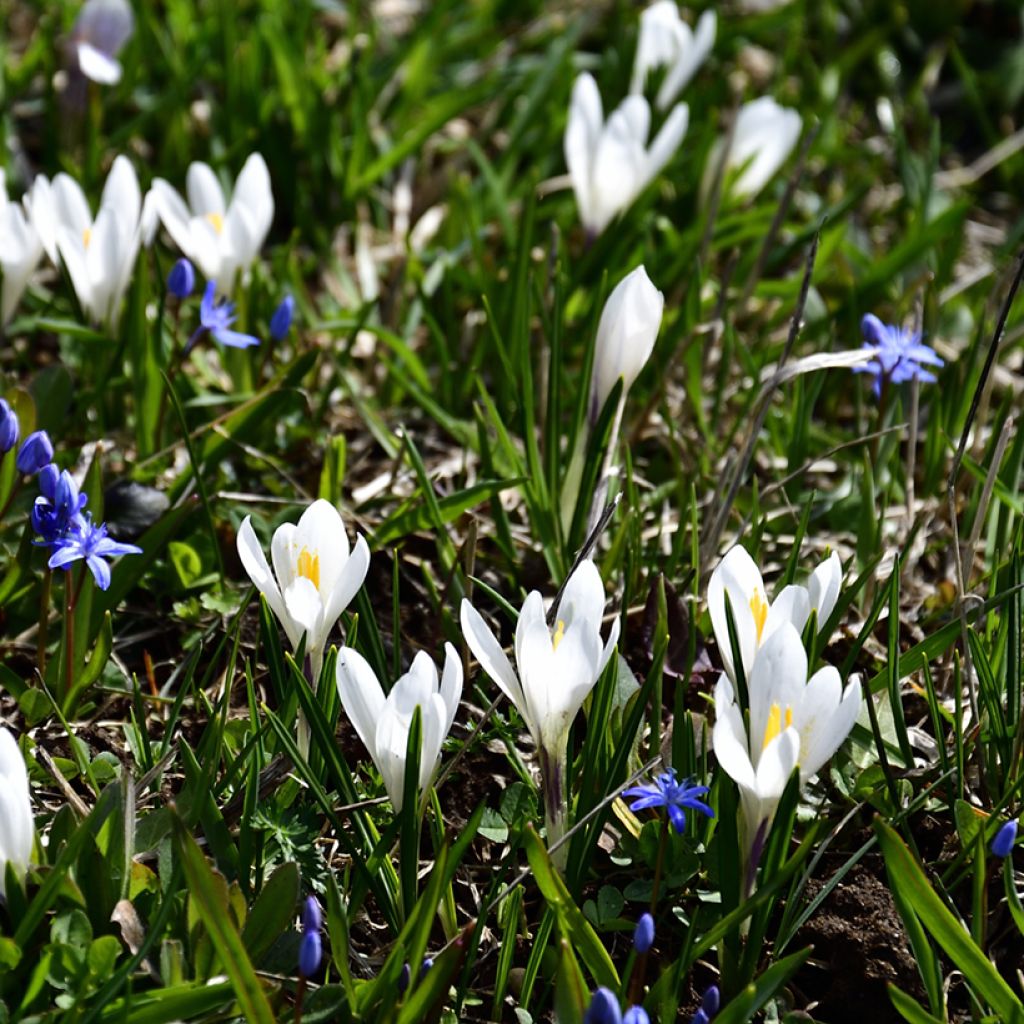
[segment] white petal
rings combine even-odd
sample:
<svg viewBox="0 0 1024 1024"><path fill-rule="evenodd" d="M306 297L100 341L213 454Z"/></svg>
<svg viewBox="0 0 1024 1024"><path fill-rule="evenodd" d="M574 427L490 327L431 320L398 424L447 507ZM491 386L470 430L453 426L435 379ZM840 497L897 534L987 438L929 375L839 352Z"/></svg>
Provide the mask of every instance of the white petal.
<svg viewBox="0 0 1024 1024"><path fill-rule="evenodd" d="M810 603L807 590L799 585L788 585L779 593L768 611L761 637L761 644L784 623L792 624L798 632L802 632L810 613Z"/></svg>
<svg viewBox="0 0 1024 1024"><path fill-rule="evenodd" d="M78 236L83 243L86 231L92 227L92 217L84 194L78 183L68 175L62 172L53 179L51 190L56 225L62 225Z"/></svg>
<svg viewBox="0 0 1024 1024"><path fill-rule="evenodd" d="M604 586L599 572L592 559L586 559L578 567L566 583L557 612L557 618L567 625L579 621L587 622L595 632L600 632L605 606L605 597Z"/></svg>
<svg viewBox="0 0 1024 1024"><path fill-rule="evenodd" d="M795 710L802 699L807 682L807 656L799 634L791 624L783 623L762 645L758 651L748 677L748 686L750 705L750 731L752 760L759 766L769 720L773 705L778 705L780 715L784 716L787 708ZM786 724L783 716L779 723L780 728Z"/></svg>
<svg viewBox="0 0 1024 1024"><path fill-rule="evenodd" d="M713 751L722 769L743 789L754 791L756 785L754 768L750 758L742 715L733 698L733 693L727 677L723 674L716 685L715 696L715 722L712 734Z"/></svg>
<svg viewBox="0 0 1024 1024"><path fill-rule="evenodd" d="M217 178L210 166L203 162L194 162L189 166L186 177L186 188L189 205L193 214L199 216L213 214L223 217L226 211L223 191Z"/></svg>
<svg viewBox="0 0 1024 1024"><path fill-rule="evenodd" d="M151 192L155 199L156 207L160 220L180 250L191 259L195 259L192 234L190 226L191 214L179 193L163 178L155 178L152 183Z"/></svg>
<svg viewBox="0 0 1024 1024"><path fill-rule="evenodd" d="M800 709L799 720L794 723L801 733L801 750L800 761L801 777L805 781L818 772L844 742L854 726L860 709L861 700L860 687L855 683L850 683L840 697L841 683L838 671L833 666L826 666L814 675L808 684L804 701Z"/></svg>
<svg viewBox="0 0 1024 1024"><path fill-rule="evenodd" d="M401 812L404 792L404 777L410 720L401 714L392 703L388 702L382 710L377 722L375 736L375 746L371 748L375 762L381 774L390 799L396 813Z"/></svg>
<svg viewBox="0 0 1024 1024"><path fill-rule="evenodd" d="M324 622L323 607L319 593L311 581L301 576L296 578L283 590L283 599L288 618L291 622L293 631L289 634L293 647L297 648L303 634L306 634L306 653L314 657L324 650L330 626ZM284 622L285 628L288 629L288 623Z"/></svg>
<svg viewBox="0 0 1024 1024"><path fill-rule="evenodd" d="M284 605L282 596L251 523L251 516L246 516L238 532L236 539L236 548L243 567L254 585L266 599L271 610L283 626L288 618Z"/></svg>
<svg viewBox="0 0 1024 1024"><path fill-rule="evenodd" d="M838 600L842 584L843 572L838 553L833 552L830 557L821 563L813 572L808 582L808 591L811 608L816 611L819 630L823 627L831 615Z"/></svg>
<svg viewBox="0 0 1024 1024"><path fill-rule="evenodd" d="M683 90L706 59L714 44L717 26L716 14L712 8L702 14L697 24L696 31L690 35L677 60L664 79L657 95L656 106L662 110L666 109L679 93Z"/></svg>
<svg viewBox="0 0 1024 1024"><path fill-rule="evenodd" d="M445 724L443 732L445 736L450 732L461 698L463 690L463 669L462 662L455 649L450 643L445 643L445 661L440 686L440 695L443 701L445 709Z"/></svg>
<svg viewBox="0 0 1024 1024"><path fill-rule="evenodd" d="M728 595L737 632L737 638L745 673L749 674L758 642L757 632L750 604L756 593L766 602L762 577L751 557L741 546L731 548L713 572L709 582L707 600L714 634L725 669L732 679L735 675L726 609L726 596Z"/></svg>
<svg viewBox="0 0 1024 1024"><path fill-rule="evenodd" d="M463 635L471 651L483 670L499 687L506 696L519 710L522 715L525 704L523 692L511 665L500 644L481 616L467 599L463 599L460 610L460 622Z"/></svg>
<svg viewBox="0 0 1024 1024"><path fill-rule="evenodd" d="M304 550L317 559L319 566L319 589L326 605L328 599L344 569L349 557L349 545L343 520L335 506L326 500L318 499L309 505L302 514L290 539L292 558L294 563Z"/></svg>
<svg viewBox="0 0 1024 1024"><path fill-rule="evenodd" d="M376 751L376 729L385 705L385 696L378 680L366 659L352 648L343 647L339 650L336 665L336 683L342 706L372 758Z"/></svg>
<svg viewBox="0 0 1024 1024"><path fill-rule="evenodd" d="M365 581L369 566L370 552L365 539L359 534L353 549L335 583L334 588L329 594L325 615L333 625L347 608Z"/></svg>
<svg viewBox="0 0 1024 1024"><path fill-rule="evenodd" d="M740 196L752 196L758 193L783 164L798 140L802 127L800 115L796 111L781 107L770 97L762 97L745 105L739 112L728 163L731 168L743 168L733 185L734 191Z"/></svg>
<svg viewBox="0 0 1024 1024"><path fill-rule="evenodd" d="M689 117L689 107L684 103L675 105L648 151L643 183L641 189L655 179L675 154L687 132Z"/></svg>
<svg viewBox="0 0 1024 1024"><path fill-rule="evenodd" d="M600 92L591 74L583 73L576 80L572 92L564 141L564 154L576 197L581 219L590 228L592 216L591 183L594 158L603 123L603 112Z"/></svg>
<svg viewBox="0 0 1024 1024"><path fill-rule="evenodd" d="M79 69L87 78L100 84L113 85L120 81L122 74L122 68L119 62L97 49L88 42L80 41L77 45L77 54Z"/></svg>
<svg viewBox="0 0 1024 1024"><path fill-rule="evenodd" d="M134 167L126 157L119 155L114 161L104 186L99 209L113 208L121 219L127 232L133 233L141 212L142 198L137 176Z"/></svg>
<svg viewBox="0 0 1024 1024"><path fill-rule="evenodd" d="M263 158L258 152L250 155L238 176L233 193L231 207L241 207L246 210L254 227L252 242L252 254L249 258L250 262L262 245L272 223L274 212L274 202L269 171Z"/></svg>

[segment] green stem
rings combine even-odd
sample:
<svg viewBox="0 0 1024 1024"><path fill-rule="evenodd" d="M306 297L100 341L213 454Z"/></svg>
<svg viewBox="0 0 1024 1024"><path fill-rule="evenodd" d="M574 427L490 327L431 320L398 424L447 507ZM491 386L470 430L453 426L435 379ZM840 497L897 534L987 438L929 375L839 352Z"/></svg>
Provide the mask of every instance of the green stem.
<svg viewBox="0 0 1024 1024"><path fill-rule="evenodd" d="M64 641L65 651L65 668L62 688L58 694L58 704L63 707L65 697L73 689L74 657L74 618L76 590L74 586L73 570L69 568L65 570L64 593L65 604L64 615L65 637Z"/></svg>
<svg viewBox="0 0 1024 1024"><path fill-rule="evenodd" d="M45 678L47 637L51 594L52 571L48 565L44 571L40 599L40 612L37 645L37 666L40 678Z"/></svg>
<svg viewBox="0 0 1024 1024"><path fill-rule="evenodd" d="M568 856L568 844L552 849L566 834L568 823L568 803L566 786L567 768L567 755L564 744L560 743L558 752L554 753L542 747L539 752L545 808L545 815L547 834L547 843L553 865L564 874Z"/></svg>

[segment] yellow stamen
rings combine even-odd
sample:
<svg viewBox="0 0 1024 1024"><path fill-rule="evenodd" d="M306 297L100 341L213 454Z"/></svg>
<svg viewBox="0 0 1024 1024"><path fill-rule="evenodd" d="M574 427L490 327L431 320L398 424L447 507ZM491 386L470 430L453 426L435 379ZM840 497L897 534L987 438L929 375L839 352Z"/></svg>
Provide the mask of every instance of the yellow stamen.
<svg viewBox="0 0 1024 1024"><path fill-rule="evenodd" d="M318 590L320 583L320 562L318 554L311 554L308 548L303 547L297 561L297 569L298 575L309 579Z"/></svg>
<svg viewBox="0 0 1024 1024"><path fill-rule="evenodd" d="M86 248L89 246L91 238L91 229L87 227L83 229L83 243Z"/></svg>
<svg viewBox="0 0 1024 1024"><path fill-rule="evenodd" d="M215 212L211 212L204 215L219 236L223 231L224 225L224 217L220 214Z"/></svg>
<svg viewBox="0 0 1024 1024"><path fill-rule="evenodd" d="M565 628L565 624L564 620L558 620L552 640L553 651L557 649L564 636Z"/></svg>
<svg viewBox="0 0 1024 1024"><path fill-rule="evenodd" d="M760 644L763 630L768 615L769 607L759 589L755 589L753 595L750 599L749 604L754 619L758 644Z"/></svg>
<svg viewBox="0 0 1024 1024"><path fill-rule="evenodd" d="M762 745L762 751L779 735L784 728L789 728L792 724L793 716L791 707L786 706L784 720L782 710L779 704L775 703L771 705Z"/></svg>

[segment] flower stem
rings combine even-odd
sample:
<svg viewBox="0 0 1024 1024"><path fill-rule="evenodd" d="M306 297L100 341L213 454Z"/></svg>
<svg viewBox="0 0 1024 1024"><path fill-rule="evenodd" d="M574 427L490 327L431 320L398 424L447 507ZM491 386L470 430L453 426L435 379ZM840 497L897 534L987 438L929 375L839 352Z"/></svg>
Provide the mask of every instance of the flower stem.
<svg viewBox="0 0 1024 1024"><path fill-rule="evenodd" d="M662 819L652 891L650 906L651 915L656 917L656 910L660 887L663 876L669 836L669 819L667 813ZM632 1004L639 1004L642 1000L644 986L649 953L649 950L639 954L637 964L632 974L629 999Z"/></svg>
<svg viewBox="0 0 1024 1024"><path fill-rule="evenodd" d="M540 751L540 757L547 835L547 843L553 865L561 872L565 870L568 854L568 846L564 845L556 849L552 849L566 834L568 823L568 805L566 787L567 765L567 756L561 743L559 753L554 753L542 747Z"/></svg>
<svg viewBox="0 0 1024 1024"><path fill-rule="evenodd" d="M51 593L52 571L48 566L44 569L41 591L39 621L37 641L37 666L40 678L45 678L47 639Z"/></svg>
<svg viewBox="0 0 1024 1024"><path fill-rule="evenodd" d="M62 708L67 694L71 692L73 685L72 677L74 670L74 618L76 591L73 578L73 570L69 568L65 570L64 589L65 608L64 613L65 636L64 640L65 652L65 668L62 687L58 691L58 703Z"/></svg>

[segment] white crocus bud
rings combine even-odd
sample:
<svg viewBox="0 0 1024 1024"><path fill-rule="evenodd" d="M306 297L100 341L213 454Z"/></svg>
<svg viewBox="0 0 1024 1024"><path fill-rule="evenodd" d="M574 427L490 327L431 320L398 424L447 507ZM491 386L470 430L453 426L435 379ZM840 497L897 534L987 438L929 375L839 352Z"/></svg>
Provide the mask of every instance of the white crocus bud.
<svg viewBox="0 0 1024 1024"><path fill-rule="evenodd" d="M8 865L13 867L16 877L23 881L28 869L33 845L34 825L27 772L23 756L12 734L0 727L0 898L5 897L5 884Z"/></svg>
<svg viewBox="0 0 1024 1024"><path fill-rule="evenodd" d="M539 750L550 846L564 834L568 809L566 766L569 728L610 659L620 628L616 618L605 642L600 635L605 605L604 585L594 562L585 559L569 579L560 600L554 629L548 627L542 596L535 590L528 595L518 618L515 640L517 674L494 634L468 600L462 602L460 619L464 637L483 670L487 673L518 710ZM555 860L564 863L564 849Z"/></svg>
<svg viewBox="0 0 1024 1024"><path fill-rule="evenodd" d="M168 182L160 178L155 179L152 187L161 221L183 254L197 264L207 279L216 281L219 293L229 294L239 273L244 277L257 258L272 223L275 208L269 172L262 155L255 153L250 155L238 176L229 203L226 198L215 173L207 164L200 162L191 163L186 176L188 204Z"/></svg>
<svg viewBox="0 0 1024 1024"><path fill-rule="evenodd" d="M730 148L725 165L725 174L732 172L736 175L729 184L731 194L739 199L757 195L782 166L796 145L802 130L802 121L798 112L781 106L769 95L747 103L739 110ZM720 161L724 140L720 139L712 148L708 161L705 177L705 189L710 175L714 174Z"/></svg>
<svg viewBox="0 0 1024 1024"><path fill-rule="evenodd" d="M657 0L641 14L637 46L630 91L635 94L642 93L648 74L661 67L668 68L655 100L658 110L666 109L689 82L706 59L714 44L716 34L717 20L714 10L705 11L700 18L695 31L681 18L675 0Z"/></svg>
<svg viewBox="0 0 1024 1024"><path fill-rule="evenodd" d="M8 200L4 171L0 167L0 270L3 276L2 294L0 294L0 326L6 323L11 317L43 252L43 246L38 234L21 205Z"/></svg>
<svg viewBox="0 0 1024 1024"><path fill-rule="evenodd" d="M783 624L790 624L801 633L813 609L816 614L819 631L824 626L838 600L843 574L838 554L834 552L814 570L807 587L796 585L785 586L769 604L761 573L747 551L739 545L729 550L712 574L708 587L707 601L713 629L726 673L734 682L736 677L726 609L727 597L732 612L744 674L749 679L757 651Z"/></svg>
<svg viewBox="0 0 1024 1024"><path fill-rule="evenodd" d="M462 664L453 646L446 643L444 671L439 682L437 667L426 652L421 651L415 657L409 671L398 679L385 696L382 686L367 661L354 649L344 647L339 651L336 669L336 683L341 703L382 777L396 814L402 810L409 735L416 706L421 710L422 744L420 754L418 789L422 794L430 783L439 762L442 745L452 726L462 692L463 682Z"/></svg>
<svg viewBox="0 0 1024 1024"><path fill-rule="evenodd" d="M597 331L590 389L589 414L591 423L595 422L617 381L623 379L623 399L651 355L660 328L664 306L664 296L651 282L643 266L639 266L622 279L609 296L602 312Z"/></svg>
<svg viewBox="0 0 1024 1024"><path fill-rule="evenodd" d="M771 821L793 768L799 767L801 786L819 771L852 731L860 709L860 691L855 682L843 688L838 671L832 666L825 666L807 680L808 661L798 629L786 621L767 639L757 653L749 675L749 734L732 685L725 673L720 677L715 690L715 723L712 737L714 753L721 767L740 786L746 851L761 828Z"/></svg>
<svg viewBox="0 0 1024 1024"><path fill-rule="evenodd" d="M648 148L651 115L648 103L642 96L628 96L605 122L601 98L596 83L590 74L584 73L577 78L572 94L564 142L565 157L583 224L589 233L596 236L620 213L629 207L672 157L686 133L688 122L688 107L682 103L674 107L657 136Z"/></svg>

